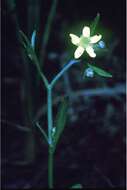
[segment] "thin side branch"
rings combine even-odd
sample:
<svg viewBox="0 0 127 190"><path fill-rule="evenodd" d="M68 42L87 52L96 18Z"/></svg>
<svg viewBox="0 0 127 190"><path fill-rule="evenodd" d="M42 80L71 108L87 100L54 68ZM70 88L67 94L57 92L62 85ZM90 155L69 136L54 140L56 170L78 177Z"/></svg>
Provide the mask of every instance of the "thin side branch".
<svg viewBox="0 0 127 190"><path fill-rule="evenodd" d="M36 124L36 125L39 129L43 135L47 143L49 144L47 135L43 129L41 127L37 121Z"/></svg>

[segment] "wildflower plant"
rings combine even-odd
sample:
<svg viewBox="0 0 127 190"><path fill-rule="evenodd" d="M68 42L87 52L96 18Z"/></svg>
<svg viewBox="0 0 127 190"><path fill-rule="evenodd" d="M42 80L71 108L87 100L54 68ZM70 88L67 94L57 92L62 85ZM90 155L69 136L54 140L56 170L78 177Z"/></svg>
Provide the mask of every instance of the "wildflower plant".
<svg viewBox="0 0 127 190"><path fill-rule="evenodd" d="M73 45L77 46L77 47L74 53L74 58L67 63L57 75L53 78L51 82L49 82L42 71L40 67L39 60L37 56L35 51L36 31L34 31L31 37L30 41L25 34L21 31L20 32L20 40L25 50L27 55L30 59L32 63L36 66L37 71L40 76L41 80L44 84L46 88L47 92L47 115L48 129L46 133L43 128L40 125L38 120L35 125L40 131L44 137L48 145L48 184L49 188L53 188L54 186L53 164L54 156L57 144L58 144L60 136L62 135L66 123L67 115L67 109L68 105L66 100L64 99L58 112L55 123L54 121L53 114L53 103L52 99L53 89L55 85L61 78L65 72L67 72L70 67L74 65L82 63L81 62L81 60L78 60L85 51L89 55L90 59L94 59L98 56L97 55L94 48L97 43L99 48L105 48L105 44L102 40L102 35L100 34L94 34L96 28L99 20L100 16L98 13L94 21L90 27L89 26L85 26L83 27L81 36L79 37L74 34L69 34L68 39ZM96 74L102 77L112 77L112 75L106 71L94 65L94 61L93 64L87 63L86 65L87 67L84 72L84 77L91 77L91 78ZM78 184L75 185L70 188L82 188L82 185ZM70 37L72 39L69 39L69 35Z"/></svg>

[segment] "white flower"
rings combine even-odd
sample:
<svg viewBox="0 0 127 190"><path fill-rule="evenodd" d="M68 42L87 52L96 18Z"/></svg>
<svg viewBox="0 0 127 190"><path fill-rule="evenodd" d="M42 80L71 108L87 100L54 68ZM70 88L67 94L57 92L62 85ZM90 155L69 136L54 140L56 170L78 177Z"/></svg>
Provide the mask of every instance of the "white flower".
<svg viewBox="0 0 127 190"><path fill-rule="evenodd" d="M90 28L87 26L85 26L82 31L82 35L79 37L73 34L69 34L71 38L71 42L75 45L78 46L74 54L74 56L77 60L84 52L85 50L89 55L89 56L93 58L97 56L96 55L93 48L93 44L97 43L102 37L101 35L95 35L91 37L90 34Z"/></svg>

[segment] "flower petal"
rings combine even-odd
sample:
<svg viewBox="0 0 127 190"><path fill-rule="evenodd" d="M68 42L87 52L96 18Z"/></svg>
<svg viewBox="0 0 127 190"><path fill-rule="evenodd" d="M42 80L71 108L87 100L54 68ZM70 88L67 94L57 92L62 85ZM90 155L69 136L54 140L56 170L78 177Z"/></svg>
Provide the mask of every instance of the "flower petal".
<svg viewBox="0 0 127 190"><path fill-rule="evenodd" d="M79 46L76 50L74 54L74 56L76 59L80 57L83 53L85 49L83 47Z"/></svg>
<svg viewBox="0 0 127 190"><path fill-rule="evenodd" d="M90 55L89 56L93 58L97 56L96 55L94 51L93 47L89 46L86 48L86 52Z"/></svg>
<svg viewBox="0 0 127 190"><path fill-rule="evenodd" d="M102 35L95 35L91 37L90 38L90 42L93 43L97 43L99 40L100 42L100 40L102 37Z"/></svg>
<svg viewBox="0 0 127 190"><path fill-rule="evenodd" d="M83 36L86 37L90 37L90 28L87 26L85 26L82 31Z"/></svg>
<svg viewBox="0 0 127 190"><path fill-rule="evenodd" d="M73 34L69 34L71 38L71 42L75 45L77 45L79 43L80 39L79 37Z"/></svg>

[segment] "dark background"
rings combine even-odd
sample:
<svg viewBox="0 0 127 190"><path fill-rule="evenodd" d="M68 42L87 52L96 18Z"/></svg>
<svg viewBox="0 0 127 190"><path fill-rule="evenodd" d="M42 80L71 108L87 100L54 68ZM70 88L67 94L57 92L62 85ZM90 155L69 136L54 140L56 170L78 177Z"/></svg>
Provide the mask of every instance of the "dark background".
<svg viewBox="0 0 127 190"><path fill-rule="evenodd" d="M75 96L75 100L72 95L69 99L68 118L66 127L57 149L55 157L55 167L54 174L56 187L69 187L76 183L80 183L86 188L94 187L95 188L104 187L108 188L113 187L125 188L125 112L126 108L125 101L125 77L126 73L125 60L125 0L106 0L58 0L57 10L54 19L45 55L45 62L43 69L49 81L61 69L60 64L61 57L66 53L71 55L74 50L69 43L68 33L75 33L71 28L77 27L78 34L83 26L84 22L91 22L99 11L101 17L100 24L103 29L105 42L109 50L105 56L98 58L96 62L101 67L113 74L113 79L97 77L90 79L82 80L82 67L72 68L66 76L69 80L69 84L65 82L65 78L60 81L54 90L54 99L69 93L68 88L73 91L73 96L77 91L101 88L100 96L93 92L88 95ZM1 82L2 86L1 103L2 107L1 111L2 143L2 188L29 188L33 187L40 188L47 187L47 146L43 140L38 130L32 126L31 121L38 112L44 107L46 100L46 93L43 84L37 83L36 69L31 65L27 63L31 62L24 56L18 36L18 27L25 32L29 37L36 26L34 21L38 22L38 33L36 53L41 56L41 42L47 17L51 6L52 1L46 0L39 1L39 18L34 19L34 15L28 19L28 7L31 5L25 0L17 0L15 7L6 1L2 1L2 19L1 52L2 78ZM46 114L44 113L38 118L46 130L47 127ZM57 104L54 107L54 116L57 111ZM106 89L105 93L103 93L104 86ZM32 6L35 1L31 1ZM111 93L109 88L113 89Z"/></svg>

